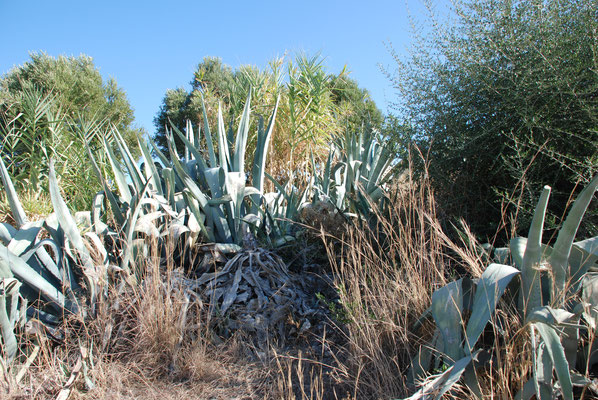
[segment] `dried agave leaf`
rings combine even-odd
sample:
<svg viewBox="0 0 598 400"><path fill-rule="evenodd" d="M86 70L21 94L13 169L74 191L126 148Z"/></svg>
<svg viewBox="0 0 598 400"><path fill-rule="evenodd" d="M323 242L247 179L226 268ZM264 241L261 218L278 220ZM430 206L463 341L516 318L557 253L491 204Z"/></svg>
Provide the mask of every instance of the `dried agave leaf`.
<svg viewBox="0 0 598 400"><path fill-rule="evenodd" d="M240 267L236 272L234 277L233 282L229 290L226 294L222 303L221 312L224 314L228 308L232 305L236 298L238 289L242 274L241 275L242 270Z"/></svg>

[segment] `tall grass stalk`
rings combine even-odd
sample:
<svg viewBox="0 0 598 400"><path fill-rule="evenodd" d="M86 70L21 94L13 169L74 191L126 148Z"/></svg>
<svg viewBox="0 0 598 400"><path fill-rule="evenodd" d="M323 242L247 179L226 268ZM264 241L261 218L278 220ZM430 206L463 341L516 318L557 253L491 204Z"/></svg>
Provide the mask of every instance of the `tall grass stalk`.
<svg viewBox="0 0 598 400"><path fill-rule="evenodd" d="M447 282L447 244L439 229L436 205L430 183L426 178L416 179L410 168L391 190L390 201L378 208L372 203L372 210L376 216L375 225L349 228L345 236L341 238L340 253L329 237L325 237L328 256L336 276L336 282L341 304L345 307L347 320L346 329L347 341L346 356L339 358L340 366L337 372L340 379L351 382L354 398L388 398L404 395L408 392L407 373L413 350L426 341L431 332L421 337L413 333L413 324L429 306L434 289Z"/></svg>

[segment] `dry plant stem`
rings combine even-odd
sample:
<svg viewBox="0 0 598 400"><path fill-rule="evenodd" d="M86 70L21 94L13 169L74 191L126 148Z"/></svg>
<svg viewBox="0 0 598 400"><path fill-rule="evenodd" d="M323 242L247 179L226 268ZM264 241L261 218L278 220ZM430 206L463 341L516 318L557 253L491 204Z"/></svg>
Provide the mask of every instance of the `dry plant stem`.
<svg viewBox="0 0 598 400"><path fill-rule="evenodd" d="M336 372L339 378L351 381L355 398L391 398L406 395L409 391L406 380L407 370L414 350L426 341L431 332L412 332L412 325L429 306L433 290L440 285L446 284L446 246L457 246L446 241L439 228L433 195L428 181L424 178L420 181L415 181L410 170L404 183L391 190L391 200L387 209L374 208L376 225L350 228L339 244L340 253L330 238L324 236L329 259L336 274L336 281L341 303L345 311L347 343L346 354ZM472 265L477 265L477 260L469 254Z"/></svg>

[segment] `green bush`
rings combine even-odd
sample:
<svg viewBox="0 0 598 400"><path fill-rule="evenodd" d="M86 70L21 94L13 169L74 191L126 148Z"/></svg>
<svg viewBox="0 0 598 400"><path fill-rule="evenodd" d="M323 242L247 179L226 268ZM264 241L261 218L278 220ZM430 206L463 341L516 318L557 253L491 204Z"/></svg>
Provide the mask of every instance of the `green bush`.
<svg viewBox="0 0 598 400"><path fill-rule="evenodd" d="M48 194L47 180L49 159L54 157L61 184L70 207L81 210L87 208L100 187L99 181L94 178L85 148L87 142L99 160L105 159L98 151L101 147L101 138L113 127L119 129L133 153L139 155L135 138L141 132L132 128L133 114L123 90L118 87L113 79L105 83L90 57L60 57L56 59L42 53L32 55L30 61L12 70L0 79L0 154L4 159L18 190L39 197Z"/></svg>
<svg viewBox="0 0 598 400"><path fill-rule="evenodd" d="M429 157L429 170L443 209L451 217L464 217L477 234L492 236L505 210L519 220L523 229L531 219L535 194L547 183L554 189L547 216L546 229L554 229L565 213L572 192L577 193L597 171L598 161L598 23L596 0L556 1L465 0L455 2L455 24L447 26L437 24L430 35L418 38L416 50L409 59L394 54L399 66L392 80L400 95L397 111L417 133L413 138ZM598 234L596 206L591 206L580 231L590 235Z"/></svg>

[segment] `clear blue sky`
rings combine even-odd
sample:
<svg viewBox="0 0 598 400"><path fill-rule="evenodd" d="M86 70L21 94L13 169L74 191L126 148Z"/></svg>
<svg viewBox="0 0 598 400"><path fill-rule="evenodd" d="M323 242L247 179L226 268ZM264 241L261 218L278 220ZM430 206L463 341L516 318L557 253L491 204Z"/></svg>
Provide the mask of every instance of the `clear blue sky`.
<svg viewBox="0 0 598 400"><path fill-rule="evenodd" d="M390 83L379 69L378 64L393 67L392 59L384 44L391 41L396 50L404 50L410 43L409 13L417 15L423 11L421 0L321 1L170 1L38 1L0 0L0 74L6 73L14 66L27 62L30 51L44 51L52 56L86 54L91 56L104 77L114 77L127 94L136 116L136 124L154 134L153 120L167 88L187 87L196 66L205 56L218 56L234 68L247 63L263 67L274 57L299 51L310 53L320 52L325 57L329 72L339 72L345 64L362 87L368 89L379 108L386 112L395 95Z"/></svg>

